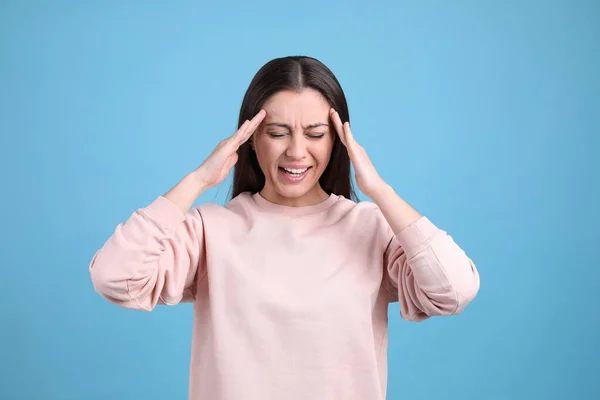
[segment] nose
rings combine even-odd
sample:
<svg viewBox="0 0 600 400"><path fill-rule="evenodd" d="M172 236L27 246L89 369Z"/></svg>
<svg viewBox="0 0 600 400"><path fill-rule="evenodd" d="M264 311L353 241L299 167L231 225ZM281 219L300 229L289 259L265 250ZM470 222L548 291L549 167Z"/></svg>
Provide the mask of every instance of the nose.
<svg viewBox="0 0 600 400"><path fill-rule="evenodd" d="M288 146L286 150L285 155L291 159L298 160L304 159L307 155L307 150L305 140L302 134L292 134Z"/></svg>

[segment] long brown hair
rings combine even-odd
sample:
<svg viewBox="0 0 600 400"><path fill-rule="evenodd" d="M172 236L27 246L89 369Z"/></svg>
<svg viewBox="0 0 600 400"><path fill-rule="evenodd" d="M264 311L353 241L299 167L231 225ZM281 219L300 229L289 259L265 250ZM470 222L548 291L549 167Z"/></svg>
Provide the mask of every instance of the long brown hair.
<svg viewBox="0 0 600 400"><path fill-rule="evenodd" d="M339 114L342 122L349 121L349 113L346 98L339 82L330 69L317 59L305 56L289 56L271 60L261 67L253 78L243 98L238 121L238 128L247 120L252 119L260 110L268 98L281 90L292 90L299 91L306 88L310 88L319 92ZM340 195L358 202L352 182L350 160L347 150L334 131L334 142L329 163L319 180L320 185L326 193ZM258 163L256 156L248 141L238 148L238 160L234 168L231 199L244 192L258 193L262 189L265 183L265 177Z"/></svg>

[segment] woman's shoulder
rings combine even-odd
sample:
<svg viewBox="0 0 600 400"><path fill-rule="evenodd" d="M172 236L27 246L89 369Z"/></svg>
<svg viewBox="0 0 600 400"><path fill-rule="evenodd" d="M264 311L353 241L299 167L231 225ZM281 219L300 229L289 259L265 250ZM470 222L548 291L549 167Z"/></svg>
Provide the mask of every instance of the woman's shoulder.
<svg viewBox="0 0 600 400"><path fill-rule="evenodd" d="M237 218L245 216L252 212L252 198L251 194L246 192L238 195L232 199L228 200L225 204L221 204L214 201L210 202L206 202L195 206L195 210L203 219L226 219Z"/></svg>
<svg viewBox="0 0 600 400"><path fill-rule="evenodd" d="M371 218L374 216L379 218L383 216L380 209L374 202L366 200L361 200L355 201L347 198L343 196L338 196L338 201L336 202L336 206L339 211L346 213L352 213L362 216L360 217Z"/></svg>
<svg viewBox="0 0 600 400"><path fill-rule="evenodd" d="M375 230L387 234L387 223L381 209L374 202L367 200L360 200L356 201L340 196L335 205L331 211L344 219L348 219L353 221L364 230L372 232Z"/></svg>

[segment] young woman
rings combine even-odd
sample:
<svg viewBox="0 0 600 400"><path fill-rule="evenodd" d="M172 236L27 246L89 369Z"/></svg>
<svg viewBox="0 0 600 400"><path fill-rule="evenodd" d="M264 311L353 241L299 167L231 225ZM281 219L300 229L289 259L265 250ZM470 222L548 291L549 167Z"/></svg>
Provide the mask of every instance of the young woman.
<svg viewBox="0 0 600 400"><path fill-rule="evenodd" d="M237 131L219 144L207 159L166 193L136 211L120 225L93 258L89 267L95 290L118 306L150 311L158 304L174 305L183 302L193 302L194 322L189 398L193 400L316 399L372 400L385 399L387 375L387 327L388 303L399 300L401 317L413 321L460 313L479 291L479 275L472 261L445 231L441 230L405 202L380 176L351 132L347 105L342 88L332 72L317 59L306 57L286 57L270 61L259 70L244 95ZM210 203L191 208L198 196L225 179L234 166L232 198L225 207ZM357 186L372 202L358 202L352 188L350 162L354 167Z"/></svg>

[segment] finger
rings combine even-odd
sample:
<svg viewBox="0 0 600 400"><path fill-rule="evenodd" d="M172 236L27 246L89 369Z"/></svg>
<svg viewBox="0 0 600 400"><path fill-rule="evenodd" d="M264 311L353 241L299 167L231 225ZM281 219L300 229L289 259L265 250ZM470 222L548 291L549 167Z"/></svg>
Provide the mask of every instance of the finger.
<svg viewBox="0 0 600 400"><path fill-rule="evenodd" d="M247 141L253 134L262 122L266 116L266 111L262 108L253 118L250 122L250 123L246 128L246 130L243 135L241 144L240 145Z"/></svg>
<svg viewBox="0 0 600 400"><path fill-rule="evenodd" d="M344 137L345 135L346 141L351 142L355 141L354 140L353 136L351 131L349 122L345 122L343 125Z"/></svg>
<svg viewBox="0 0 600 400"><path fill-rule="evenodd" d="M233 135L229 138L234 140L238 138L243 134L250 123L250 121L249 120L245 120L244 122Z"/></svg>
<svg viewBox="0 0 600 400"><path fill-rule="evenodd" d="M228 153L236 152L240 144L241 138L243 134L247 128L251 121L247 120L238 128L239 129L227 138L223 140L219 145L224 148L224 150Z"/></svg>
<svg viewBox="0 0 600 400"><path fill-rule="evenodd" d="M346 145L346 139L344 130L343 125L341 119L339 115L335 109L331 108L330 111L330 117L334 125L334 127L343 144Z"/></svg>
<svg viewBox="0 0 600 400"><path fill-rule="evenodd" d="M237 151L241 145L247 141L250 137L257 127L262 121L266 115L266 111L262 110L250 120L246 120L235 133L231 136L225 141L226 151L232 153Z"/></svg>
<svg viewBox="0 0 600 400"><path fill-rule="evenodd" d="M223 147L227 148L229 152L233 151L237 148L237 144L240 139L240 134L245 131L246 127L249 125L250 121L246 120L232 135L226 138L219 143L219 147Z"/></svg>
<svg viewBox="0 0 600 400"><path fill-rule="evenodd" d="M266 111L261 110L250 120L246 120L242 126L238 130L231 138L231 145L235 147L236 149L248 140L262 121L266 115Z"/></svg>

